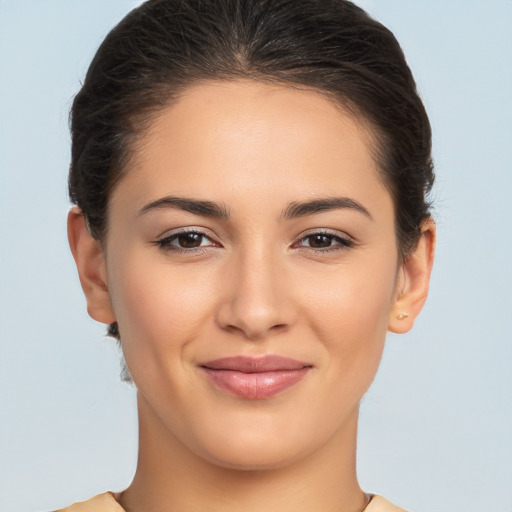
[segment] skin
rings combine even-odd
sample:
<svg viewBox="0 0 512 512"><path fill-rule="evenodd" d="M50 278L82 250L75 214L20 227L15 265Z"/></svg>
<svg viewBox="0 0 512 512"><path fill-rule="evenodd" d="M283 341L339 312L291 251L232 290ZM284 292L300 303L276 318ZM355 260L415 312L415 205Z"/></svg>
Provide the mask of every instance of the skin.
<svg viewBox="0 0 512 512"><path fill-rule="evenodd" d="M362 511L369 500L358 485L355 467L358 404L376 375L387 331L408 332L426 299L435 241L435 226L427 221L415 253L401 266L395 234L393 202L381 179L370 148L371 134L362 121L356 120L319 92L249 81L209 82L192 87L173 105L162 111L143 137L126 175L111 194L107 237L100 245L88 232L78 208L69 215L69 236L91 317L103 323L118 321L127 365L139 392L140 448L138 468L133 484L118 498L127 511L341 511ZM257 356L273 353L309 363L311 369L300 382L271 398L252 401L228 394L212 384L198 367L199 362L235 355ZM225 217L213 217L171 205L147 206L166 197L211 201L224 209ZM345 197L350 202L309 214L287 216L293 203ZM171 237L184 228L202 233L198 248L179 248L185 238Z"/></svg>

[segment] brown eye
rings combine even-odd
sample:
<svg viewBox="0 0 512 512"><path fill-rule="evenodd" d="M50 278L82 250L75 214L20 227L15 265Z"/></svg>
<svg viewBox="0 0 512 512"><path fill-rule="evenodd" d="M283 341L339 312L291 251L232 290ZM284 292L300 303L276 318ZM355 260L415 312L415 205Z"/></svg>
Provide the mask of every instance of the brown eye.
<svg viewBox="0 0 512 512"><path fill-rule="evenodd" d="M331 246L334 238L333 236L322 234L314 234L316 235L311 235L305 238L309 240L309 247L316 248L326 248Z"/></svg>
<svg viewBox="0 0 512 512"><path fill-rule="evenodd" d="M178 245L182 248L196 248L201 246L204 236L203 234L192 232L187 233L182 233L177 235L175 239Z"/></svg>
<svg viewBox="0 0 512 512"><path fill-rule="evenodd" d="M350 248L354 246L354 242L350 238L327 232L317 232L308 235L300 239L298 243L294 247L303 248L320 252L325 252Z"/></svg>
<svg viewBox="0 0 512 512"><path fill-rule="evenodd" d="M205 234L199 231L183 231L171 235L153 243L165 251L184 252L194 252L194 250L202 250L208 247L218 247L218 245Z"/></svg>

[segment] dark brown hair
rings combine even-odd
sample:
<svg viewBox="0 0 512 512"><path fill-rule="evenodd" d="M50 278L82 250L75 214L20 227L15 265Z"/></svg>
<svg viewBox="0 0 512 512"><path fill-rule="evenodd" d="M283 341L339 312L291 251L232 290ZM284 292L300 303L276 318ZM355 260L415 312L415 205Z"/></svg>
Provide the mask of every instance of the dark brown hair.
<svg viewBox="0 0 512 512"><path fill-rule="evenodd" d="M199 81L247 78L269 82L300 85L326 94L372 126L378 164L384 181L393 197L396 215L396 235L401 258L405 260L419 239L422 223L429 215L428 195L434 180L431 152L431 132L428 118L400 46L391 32L358 7L346 0L149 0L128 14L106 37L92 61L81 89L75 97L71 112L72 154L69 178L69 193L72 202L80 207L95 238L102 241L108 228L108 198L121 178L136 142L157 112L177 99L184 89ZM110 334L118 335L117 326L111 325Z"/></svg>

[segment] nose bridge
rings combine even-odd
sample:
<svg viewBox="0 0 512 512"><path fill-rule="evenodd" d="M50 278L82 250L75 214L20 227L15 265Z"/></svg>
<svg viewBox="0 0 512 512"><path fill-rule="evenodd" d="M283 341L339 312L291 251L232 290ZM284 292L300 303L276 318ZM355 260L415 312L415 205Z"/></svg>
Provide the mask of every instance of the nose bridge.
<svg viewBox="0 0 512 512"><path fill-rule="evenodd" d="M286 273L282 263L282 258L265 243L254 243L249 247L241 248L231 263L232 267L230 274L229 292L219 311L219 320L223 328L241 333L248 339L257 339L265 337L270 330L282 329L291 324L293 320L292 307L290 299L286 292Z"/></svg>

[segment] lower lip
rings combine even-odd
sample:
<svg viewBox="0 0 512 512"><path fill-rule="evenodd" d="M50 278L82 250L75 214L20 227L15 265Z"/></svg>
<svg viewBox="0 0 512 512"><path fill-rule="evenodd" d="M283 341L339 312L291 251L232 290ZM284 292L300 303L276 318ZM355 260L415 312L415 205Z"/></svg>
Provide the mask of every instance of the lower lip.
<svg viewBox="0 0 512 512"><path fill-rule="evenodd" d="M255 400L269 398L291 387L303 379L306 374L312 368L308 367L292 370L282 370L252 373L244 373L239 371L227 370L215 370L204 367L201 368L213 384L219 388L231 394L242 398Z"/></svg>

